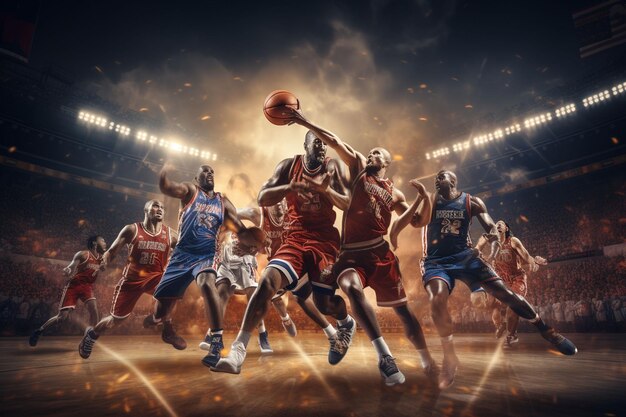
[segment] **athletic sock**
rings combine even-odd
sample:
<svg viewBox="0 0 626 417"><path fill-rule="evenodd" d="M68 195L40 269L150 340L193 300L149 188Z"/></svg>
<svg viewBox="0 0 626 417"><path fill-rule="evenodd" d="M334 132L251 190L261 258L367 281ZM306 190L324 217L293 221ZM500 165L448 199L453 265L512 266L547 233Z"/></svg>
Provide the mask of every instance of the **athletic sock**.
<svg viewBox="0 0 626 417"><path fill-rule="evenodd" d="M252 333L242 330L240 330L233 344L237 342L238 342L242 343L246 348L250 340L251 334Z"/></svg>
<svg viewBox="0 0 626 417"><path fill-rule="evenodd" d="M391 356L391 353L388 346L384 340L382 336L378 338L371 341L377 352L380 360L383 355L387 355Z"/></svg>
<svg viewBox="0 0 626 417"><path fill-rule="evenodd" d="M322 329L327 337L329 339L335 336L337 332L337 331L330 323L327 327Z"/></svg>
<svg viewBox="0 0 626 417"><path fill-rule="evenodd" d="M449 355L457 356L456 355L454 349L453 337L452 333L451 335L443 337L441 337L441 341L444 354L444 358Z"/></svg>
<svg viewBox="0 0 626 417"><path fill-rule="evenodd" d="M281 317L282 321L286 321L290 320L290 317L288 313L285 315L287 316Z"/></svg>
<svg viewBox="0 0 626 417"><path fill-rule="evenodd" d="M215 329L211 330L210 328L210 332L209 334L210 336L217 335L222 335L223 333L223 329L219 328L220 329Z"/></svg>
<svg viewBox="0 0 626 417"><path fill-rule="evenodd" d="M423 349L417 349L418 354L420 358L420 361L422 368L426 368L431 365L433 361L429 351L427 351L429 350L425 348Z"/></svg>
<svg viewBox="0 0 626 417"><path fill-rule="evenodd" d="M337 322L339 326L344 326L348 324L353 320L351 316L349 314L343 319L338 319Z"/></svg>
<svg viewBox="0 0 626 417"><path fill-rule="evenodd" d="M262 320L259 325L258 327L258 331L259 333L263 333L266 332L266 327L265 329L264 321Z"/></svg>

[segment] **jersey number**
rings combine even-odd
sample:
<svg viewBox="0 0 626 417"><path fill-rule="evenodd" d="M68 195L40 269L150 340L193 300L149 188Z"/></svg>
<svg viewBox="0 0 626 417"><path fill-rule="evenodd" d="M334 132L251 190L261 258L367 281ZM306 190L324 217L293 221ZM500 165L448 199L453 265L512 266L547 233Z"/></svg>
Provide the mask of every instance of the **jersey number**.
<svg viewBox="0 0 626 417"><path fill-rule="evenodd" d="M143 252L142 251L141 256L139 262L142 265L154 265L156 261L157 253Z"/></svg>

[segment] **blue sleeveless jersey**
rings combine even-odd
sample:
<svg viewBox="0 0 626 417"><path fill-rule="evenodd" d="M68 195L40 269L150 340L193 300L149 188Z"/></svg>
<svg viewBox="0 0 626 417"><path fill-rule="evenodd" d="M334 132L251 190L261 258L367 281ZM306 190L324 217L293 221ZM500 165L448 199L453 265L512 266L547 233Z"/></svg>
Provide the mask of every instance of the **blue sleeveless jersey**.
<svg viewBox="0 0 626 417"><path fill-rule="evenodd" d="M424 250L427 257L437 257L448 256L462 252L467 249L472 247L471 238L469 232L471 221L470 195L463 192L455 199L449 201L438 195L433 208L432 217L425 234Z"/></svg>
<svg viewBox="0 0 626 417"><path fill-rule="evenodd" d="M176 249L192 254L207 256L214 256L218 250L219 239L219 235L224 219L224 207L221 194L216 192L212 199L205 192L196 186L196 193L193 199L179 212L179 234L178 243Z"/></svg>

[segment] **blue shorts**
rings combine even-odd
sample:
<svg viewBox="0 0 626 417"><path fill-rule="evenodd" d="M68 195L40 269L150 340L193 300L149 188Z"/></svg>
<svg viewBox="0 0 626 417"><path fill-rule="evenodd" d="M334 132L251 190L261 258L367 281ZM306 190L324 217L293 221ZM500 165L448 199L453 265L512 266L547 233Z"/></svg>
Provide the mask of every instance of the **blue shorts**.
<svg viewBox="0 0 626 417"><path fill-rule="evenodd" d="M427 257L422 260L422 278L424 287L432 280L437 279L443 280L447 285L450 292L454 289L456 279L461 280L469 287L471 291L480 291L482 283L501 279L496 273L479 255L478 251L472 248L468 249L453 255L441 257Z"/></svg>
<svg viewBox="0 0 626 417"><path fill-rule="evenodd" d="M214 263L214 254L206 255L200 255L184 252L175 248L161 280L158 285L154 293L154 298L158 299L165 298L182 298L189 284L202 272L212 272L216 274L216 266Z"/></svg>

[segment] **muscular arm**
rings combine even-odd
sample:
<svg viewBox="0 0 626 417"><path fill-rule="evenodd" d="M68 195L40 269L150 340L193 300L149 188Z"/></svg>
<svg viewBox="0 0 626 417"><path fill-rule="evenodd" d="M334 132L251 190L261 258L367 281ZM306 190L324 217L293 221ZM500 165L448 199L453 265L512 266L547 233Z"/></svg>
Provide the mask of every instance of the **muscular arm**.
<svg viewBox="0 0 626 417"><path fill-rule="evenodd" d="M539 263L537 263L535 258L531 256L520 240L515 237L511 237L511 245L512 247L525 264L528 264L532 272L536 272L539 266Z"/></svg>
<svg viewBox="0 0 626 417"><path fill-rule="evenodd" d="M79 251L74 255L73 259L67 267L63 269L63 273L64 273L66 277L72 277L75 273L76 267L81 263L85 261L88 257L87 251Z"/></svg>
<svg viewBox="0 0 626 417"><path fill-rule="evenodd" d="M292 191L292 184L290 183L288 178L291 167L293 163L293 157L282 161L278 164L272 176L266 183L262 185L261 189L258 196L258 202L259 206L271 206L280 202L288 193Z"/></svg>
<svg viewBox="0 0 626 417"><path fill-rule="evenodd" d="M169 179L169 171L171 170L171 166L165 164L159 174L159 186L162 193L168 196L180 199L184 205L191 201L196 190L196 186L189 182L183 182L181 183L173 181Z"/></svg>
<svg viewBox="0 0 626 417"><path fill-rule="evenodd" d="M430 203L430 198L423 185L415 180L411 180L411 184L418 189L418 194L413 203L409 206L403 194L397 190L402 196L402 203L395 208L396 213L400 216L393 222L390 233L390 240L393 247L397 249L397 242L400 232L410 223L415 227L422 227L430 222L430 213L432 206ZM421 204L421 210L416 214L417 211ZM419 221L415 221L415 219L419 219Z"/></svg>
<svg viewBox="0 0 626 417"><path fill-rule="evenodd" d="M178 236L179 238L178 231L170 229L170 246L173 250L175 248L178 242Z"/></svg>
<svg viewBox="0 0 626 417"><path fill-rule="evenodd" d="M113 243L109 248L104 254L102 264L105 266L113 260L121 248L130 243L133 239L137 231L137 228L135 224L129 224L122 229Z"/></svg>
<svg viewBox="0 0 626 417"><path fill-rule="evenodd" d="M350 196L344 185L348 181L339 173L340 167L335 159L329 160L328 171L324 176L321 183L318 183L304 176L305 182L304 192L313 191L324 194L330 199L333 205L344 211L348 208L350 200Z"/></svg>
<svg viewBox="0 0 626 417"><path fill-rule="evenodd" d="M261 240L257 240L251 230L245 226L238 216L236 208L228 198L224 197L223 201L224 207L224 226L229 230L237 234L239 242L245 246L254 247L258 250L262 249L265 243L265 236L263 236Z"/></svg>
<svg viewBox="0 0 626 417"><path fill-rule="evenodd" d="M311 122L298 110L292 109L293 113L293 121L298 124L314 132L316 136L335 151L343 162L348 166L352 178L365 167L366 161L364 155L358 152L349 145L344 142L335 134Z"/></svg>
<svg viewBox="0 0 626 417"><path fill-rule="evenodd" d="M496 225L487 210L485 203L479 198L471 195L470 200L471 212L472 216L476 216L483 228L487 232L483 236L491 243L491 252L487 259L489 260L494 259L500 251L501 243L499 242Z"/></svg>
<svg viewBox="0 0 626 417"><path fill-rule="evenodd" d="M261 212L260 208L252 207L247 207L243 208L237 209L237 216L242 220L247 220L251 222L256 226L260 226L261 222Z"/></svg>

